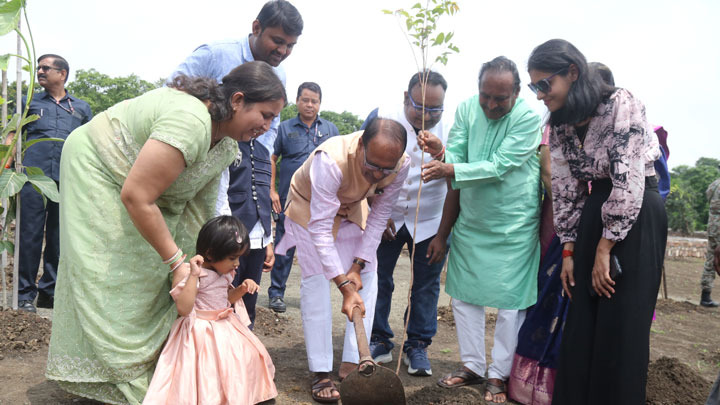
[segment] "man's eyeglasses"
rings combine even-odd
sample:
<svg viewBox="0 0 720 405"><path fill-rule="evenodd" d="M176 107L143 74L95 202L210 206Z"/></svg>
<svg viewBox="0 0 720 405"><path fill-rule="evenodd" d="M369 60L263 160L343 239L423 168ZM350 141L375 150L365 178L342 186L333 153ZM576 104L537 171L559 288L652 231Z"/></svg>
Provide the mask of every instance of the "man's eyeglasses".
<svg viewBox="0 0 720 405"><path fill-rule="evenodd" d="M41 71L45 73L49 71L50 70L55 70L60 71L64 70L62 69L47 65L40 65L42 66L37 66L36 71Z"/></svg>
<svg viewBox="0 0 720 405"><path fill-rule="evenodd" d="M390 169L382 168L368 162L366 150L367 150L367 146L364 145L363 149L364 161L364 167L369 170L376 172L382 173L382 177L386 177L396 173L399 171L395 169Z"/></svg>
<svg viewBox="0 0 720 405"><path fill-rule="evenodd" d="M547 94L551 91L551 85L550 80L557 75L569 69L568 67L564 67L546 78L542 79L535 83L529 83L528 86L533 93L536 94L540 92Z"/></svg>
<svg viewBox="0 0 720 405"><path fill-rule="evenodd" d="M444 109L441 105L441 107L432 108L424 107L424 111L430 115L431 117L435 117L436 118L441 116L444 110ZM409 94L408 96L409 100L410 100L413 107L418 114L423 114L423 106L419 105L416 104L413 99Z"/></svg>

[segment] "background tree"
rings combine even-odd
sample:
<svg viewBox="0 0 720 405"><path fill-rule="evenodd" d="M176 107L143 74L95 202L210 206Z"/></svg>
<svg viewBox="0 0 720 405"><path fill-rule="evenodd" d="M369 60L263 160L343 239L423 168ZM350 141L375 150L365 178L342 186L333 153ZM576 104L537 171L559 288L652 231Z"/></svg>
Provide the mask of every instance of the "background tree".
<svg viewBox="0 0 720 405"><path fill-rule="evenodd" d="M336 125L341 135L352 133L358 131L363 124L363 120L359 119L357 115L352 114L351 112L345 111L338 113L331 111L321 111L319 114L320 117L329 121ZM290 103L282 110L280 117L282 121L296 117L298 113L296 104Z"/></svg>
<svg viewBox="0 0 720 405"><path fill-rule="evenodd" d="M343 111L342 113L338 113L331 111L321 111L319 115L322 118L332 122L336 125L341 135L352 133L358 131L362 125L364 121L360 119L355 115L347 111Z"/></svg>
<svg viewBox="0 0 720 405"><path fill-rule="evenodd" d="M707 226L708 214L708 203L705 193L710 183L720 177L719 160L714 158L700 157L693 168L684 164L676 167L671 171L671 191L666 203L669 223L670 228L684 234L688 234L694 231L705 230Z"/></svg>
<svg viewBox="0 0 720 405"><path fill-rule="evenodd" d="M152 83L144 80L133 74L123 77L111 77L92 68L88 70L80 69L75 74L75 78L66 85L67 92L85 101L89 104L94 115L95 115L124 100L136 97L150 90L163 86L167 79L161 78ZM9 111L15 111L15 92L9 92L7 102ZM23 93L27 94L27 83L23 80ZM12 82L8 88L15 89L15 82ZM44 89L35 87L35 93L40 92Z"/></svg>
<svg viewBox="0 0 720 405"><path fill-rule="evenodd" d="M94 115L95 115L124 100L136 97L150 90L157 88L163 84L165 80L161 79L153 83L143 80L133 74L123 77L113 77L99 72L92 68L88 70L81 69L76 72L75 79L66 86L69 93L85 101L89 104Z"/></svg>

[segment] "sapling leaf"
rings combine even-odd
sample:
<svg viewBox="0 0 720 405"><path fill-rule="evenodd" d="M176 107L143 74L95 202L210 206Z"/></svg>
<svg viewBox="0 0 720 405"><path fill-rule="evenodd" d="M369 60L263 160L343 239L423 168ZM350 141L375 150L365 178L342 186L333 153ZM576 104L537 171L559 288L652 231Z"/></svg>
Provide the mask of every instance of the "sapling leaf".
<svg viewBox="0 0 720 405"><path fill-rule="evenodd" d="M6 241L0 241L0 252L6 249L9 255L14 255L14 244L13 242L9 240L4 240Z"/></svg>
<svg viewBox="0 0 720 405"><path fill-rule="evenodd" d="M3 128L2 133L2 138L4 139L9 132L15 131L16 127L16 125L19 115L18 113L15 113L8 121L7 125Z"/></svg>
<svg viewBox="0 0 720 405"><path fill-rule="evenodd" d="M27 177L25 174L16 172L11 170L4 170L0 176L0 198L7 198L18 193L27 181Z"/></svg>
<svg viewBox="0 0 720 405"><path fill-rule="evenodd" d="M39 119L40 117L40 116L36 114L32 114L25 117L21 122L22 126L24 126Z"/></svg>
<svg viewBox="0 0 720 405"><path fill-rule="evenodd" d="M13 0L0 5L0 36L6 35L8 33L13 31L17 28L21 13L22 0Z"/></svg>
<svg viewBox="0 0 720 405"><path fill-rule="evenodd" d="M64 139L60 138L43 138L39 139L34 139L23 143L23 146L25 150L36 143L41 142L53 141L56 142L64 142Z"/></svg>
<svg viewBox="0 0 720 405"><path fill-rule="evenodd" d="M10 54L3 54L5 55L0 55L0 70L6 70L8 69L9 59L12 55Z"/></svg>
<svg viewBox="0 0 720 405"><path fill-rule="evenodd" d="M41 189L36 185L30 181L32 187L42 198L43 202L43 206L46 207L47 205L47 198L43 193Z"/></svg>
<svg viewBox="0 0 720 405"><path fill-rule="evenodd" d="M59 202L59 194L58 190L57 185L54 180L48 177L43 174L28 174L28 180L39 193L50 200L54 202Z"/></svg>
<svg viewBox="0 0 720 405"><path fill-rule="evenodd" d="M22 66L22 69L27 72L31 73L31 66L28 64L26 64Z"/></svg>
<svg viewBox="0 0 720 405"><path fill-rule="evenodd" d="M44 171L41 168L37 167L27 167L25 168L28 175L44 175Z"/></svg>

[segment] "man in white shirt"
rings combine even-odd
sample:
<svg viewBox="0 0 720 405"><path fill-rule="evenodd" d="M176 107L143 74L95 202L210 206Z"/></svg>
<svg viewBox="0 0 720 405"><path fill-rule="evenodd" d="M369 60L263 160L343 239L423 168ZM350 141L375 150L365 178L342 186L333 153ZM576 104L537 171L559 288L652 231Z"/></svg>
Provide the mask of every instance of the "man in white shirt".
<svg viewBox="0 0 720 405"><path fill-rule="evenodd" d="M401 123L407 129L408 139L405 151L411 160L408 176L403 185L377 252L378 266L378 292L370 348L375 361L383 363L392 361L393 333L388 321L394 284L392 275L398 258L405 245L411 253L415 239L414 280L411 297L411 308L408 329L408 337L402 346L409 375L428 376L432 373L426 350L437 330L437 305L440 287L440 276L444 263L444 258L431 265L426 255L428 245L437 232L440 223L447 186L444 180L432 181L423 186L416 227L414 226L417 203L417 195L421 180L421 166L434 157L422 153L417 143L417 134L421 132L424 124L425 131L429 131L445 143L449 127L441 121L447 82L438 72L427 71L427 84L423 103L421 84L423 72L413 73L402 105L378 108L369 114L364 125L368 125L375 117L391 118ZM398 325L400 334L404 326Z"/></svg>

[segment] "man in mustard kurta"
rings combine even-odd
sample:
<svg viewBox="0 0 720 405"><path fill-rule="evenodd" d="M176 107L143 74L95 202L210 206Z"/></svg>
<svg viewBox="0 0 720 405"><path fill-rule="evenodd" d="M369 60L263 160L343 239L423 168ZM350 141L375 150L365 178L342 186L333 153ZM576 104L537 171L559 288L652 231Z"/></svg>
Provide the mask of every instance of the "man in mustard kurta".
<svg viewBox="0 0 720 405"><path fill-rule="evenodd" d="M479 75L479 94L461 103L456 111L455 122L449 136L444 161L435 160L423 166L423 181L444 177L449 179L452 187L446 199L442 221L437 235L428 248L428 255L440 258L445 249L445 242L451 229L453 245L449 258L446 291L451 297L463 368L439 381L440 386L448 388L483 382L487 370L488 378L485 399L489 402L506 402L506 382L509 377L519 329L525 317L525 309L536 302L539 259L538 229L539 225L540 173L537 151L541 138L541 119L519 96L520 82L516 64L503 56L484 64ZM485 306L498 308L492 355L493 361L488 370L485 356ZM442 154L442 146L434 139L426 139L425 146L432 155Z"/></svg>

